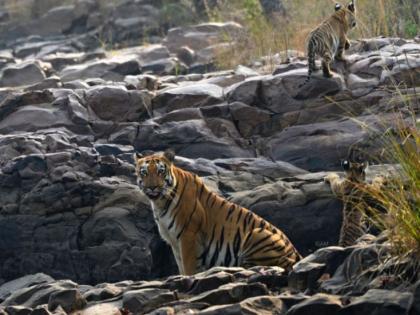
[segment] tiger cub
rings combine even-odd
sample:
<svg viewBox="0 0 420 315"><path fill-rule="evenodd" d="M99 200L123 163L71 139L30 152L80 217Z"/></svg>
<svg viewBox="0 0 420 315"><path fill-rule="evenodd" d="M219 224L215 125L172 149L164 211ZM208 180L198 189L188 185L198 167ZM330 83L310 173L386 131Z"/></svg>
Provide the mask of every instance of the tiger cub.
<svg viewBox="0 0 420 315"><path fill-rule="evenodd" d="M252 212L219 196L208 188L198 176L175 166L173 162L175 156L172 151L167 151L162 154L155 154L147 156L135 154L135 163L138 186L150 200L155 220L161 236L171 247L181 274L189 275L216 266L239 266L248 267L258 265L275 265L290 270L295 263L300 260L301 256L284 233L274 226Z"/></svg>
<svg viewBox="0 0 420 315"><path fill-rule="evenodd" d="M384 185L384 178L379 176L374 179L371 184L365 183L367 162L359 163L344 161L342 165L345 172L345 178L340 178L338 174L334 173L331 173L325 177L325 181L329 183L334 194L343 200L343 219L340 231L339 244L337 245L344 247L354 245L357 239L363 235L366 231L363 220L363 214L359 208L362 198L365 202L367 198L365 194L366 189L362 187L369 184L370 188L379 189Z"/></svg>
<svg viewBox="0 0 420 315"><path fill-rule="evenodd" d="M336 4L335 9L335 13L323 22L308 35L306 45L308 60L308 76L305 83L309 82L313 71L318 71L315 62L316 55L322 58L322 65L323 75L328 78L333 77L329 66L334 58L340 61L344 60L343 52L351 47L347 35L348 31L356 26L356 19L355 0L353 0L345 7L339 4Z"/></svg>

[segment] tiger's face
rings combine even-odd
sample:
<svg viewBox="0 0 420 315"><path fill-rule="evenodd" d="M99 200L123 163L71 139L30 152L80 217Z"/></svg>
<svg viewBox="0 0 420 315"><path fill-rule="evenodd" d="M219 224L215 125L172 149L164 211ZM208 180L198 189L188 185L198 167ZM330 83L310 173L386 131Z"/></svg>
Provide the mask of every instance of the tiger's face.
<svg viewBox="0 0 420 315"><path fill-rule="evenodd" d="M359 183L364 182L366 178L366 174L367 164L366 162L360 163L351 162L346 160L342 162L342 166L346 174L346 178L352 182L356 182Z"/></svg>
<svg viewBox="0 0 420 315"><path fill-rule="evenodd" d="M140 154L136 153L134 157L137 180L137 184L141 190L145 193L148 198L152 200L156 200L163 196L168 189L172 187L174 182L173 175L171 171L172 163L174 159L174 153L171 151L166 151L163 155L159 154L155 154L148 156L143 156Z"/></svg>
<svg viewBox="0 0 420 315"><path fill-rule="evenodd" d="M341 11L344 16L345 21L349 29L355 28L357 24L356 19L356 15L355 0L353 0L345 7L344 7L340 4L336 3L335 8L336 12Z"/></svg>

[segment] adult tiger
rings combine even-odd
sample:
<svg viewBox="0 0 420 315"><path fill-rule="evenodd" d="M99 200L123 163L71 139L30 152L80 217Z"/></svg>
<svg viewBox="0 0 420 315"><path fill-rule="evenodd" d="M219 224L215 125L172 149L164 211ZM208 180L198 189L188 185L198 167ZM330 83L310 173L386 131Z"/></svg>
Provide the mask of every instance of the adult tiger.
<svg viewBox="0 0 420 315"><path fill-rule="evenodd" d="M248 267L258 265L273 265L280 266L288 270L302 257L298 252L284 233L254 213L219 196L210 190L197 175L183 170L177 167L173 163L175 155L172 151L168 150L162 154L155 154L147 156L135 155L136 172L138 185L150 200L154 216L161 236L172 248L180 273L188 275L216 266L239 266Z"/></svg>
<svg viewBox="0 0 420 315"><path fill-rule="evenodd" d="M355 0L352 0L345 8L340 4L336 4L334 14L324 21L309 34L307 40L308 72L308 76L304 84L310 80L313 71L317 71L318 70L315 63L316 56L323 58L322 65L323 75L326 77L332 77L330 66L333 58L340 61L344 60L343 52L351 47L347 36L348 31L356 26L356 17Z"/></svg>

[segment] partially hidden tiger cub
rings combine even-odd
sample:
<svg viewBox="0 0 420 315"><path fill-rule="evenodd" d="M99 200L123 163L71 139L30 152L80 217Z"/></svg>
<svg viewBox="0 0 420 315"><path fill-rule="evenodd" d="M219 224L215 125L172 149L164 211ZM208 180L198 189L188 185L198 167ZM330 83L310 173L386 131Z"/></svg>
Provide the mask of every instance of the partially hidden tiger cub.
<svg viewBox="0 0 420 315"><path fill-rule="evenodd" d="M258 265L275 265L290 270L295 263L300 260L301 256L284 233L274 226L252 212L219 196L208 188L198 176L175 166L173 162L175 157L173 151L166 151L162 154L154 154L147 156L143 156L137 153L135 157L137 184L150 200L155 220L161 236L171 247L181 274L189 275L216 266L239 266L248 267Z"/></svg>
<svg viewBox="0 0 420 315"><path fill-rule="evenodd" d="M322 57L322 65L323 75L328 78L332 76L330 65L333 59L344 61L344 55L343 57L344 50L350 49L350 43L347 37L348 31L356 26L356 19L355 0L353 0L345 7L337 3L335 7L335 13L324 21L309 34L307 39L306 46L308 61L308 76L304 84L310 81L311 76L313 72L318 70L315 63L316 56Z"/></svg>
<svg viewBox="0 0 420 315"><path fill-rule="evenodd" d="M368 198L365 194L366 190L362 186L369 185L375 189L380 189L384 183L384 178L379 176L374 179L371 184L366 183L366 172L367 162L362 163L350 162L346 160L342 164L345 174L345 178L340 178L338 174L334 173L330 173L325 177L325 181L329 183L334 194L343 200L343 210L342 214L343 218L340 232L339 243L338 245L343 247L355 245L357 239L363 235L366 231L363 220L363 214L360 208L361 203L359 202L364 198Z"/></svg>

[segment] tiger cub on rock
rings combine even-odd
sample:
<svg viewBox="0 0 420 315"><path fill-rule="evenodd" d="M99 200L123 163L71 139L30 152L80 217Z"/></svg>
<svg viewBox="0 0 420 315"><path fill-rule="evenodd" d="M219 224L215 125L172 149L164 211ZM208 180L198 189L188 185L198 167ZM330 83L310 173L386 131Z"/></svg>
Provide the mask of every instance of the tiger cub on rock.
<svg viewBox="0 0 420 315"><path fill-rule="evenodd" d="M363 220L363 214L360 208L359 209L361 199L366 200L367 196L365 194L366 189L363 188L363 185L370 185L370 188L379 189L384 185L385 181L384 177L378 176L373 180L371 184L366 183L366 172L367 164L366 162L360 163L345 161L342 164L345 174L345 178L340 178L338 174L334 173L330 173L325 177L325 181L329 183L334 194L343 200L343 217L338 245L344 247L354 245L357 239L363 235L366 231Z"/></svg>
<svg viewBox="0 0 420 315"><path fill-rule="evenodd" d="M306 45L308 61L308 76L305 83L309 82L313 71L318 71L315 62L316 55L322 58L322 65L323 75L328 78L332 77L330 66L333 59L344 61L344 55L343 57L344 50L350 49L350 43L347 37L348 31L356 26L356 17L355 0L352 0L345 8L340 4L336 4L335 9L335 13L323 22L308 35Z"/></svg>
<svg viewBox="0 0 420 315"><path fill-rule="evenodd" d="M275 265L290 270L295 263L300 260L301 256L284 233L274 226L252 212L219 196L208 188L200 177L194 174L176 167L173 163L175 155L171 150L161 154L154 154L147 156L135 154L135 161L137 180L137 184L150 200L155 220L161 236L171 247L181 274L189 275L216 266L239 266L248 267L258 265Z"/></svg>

